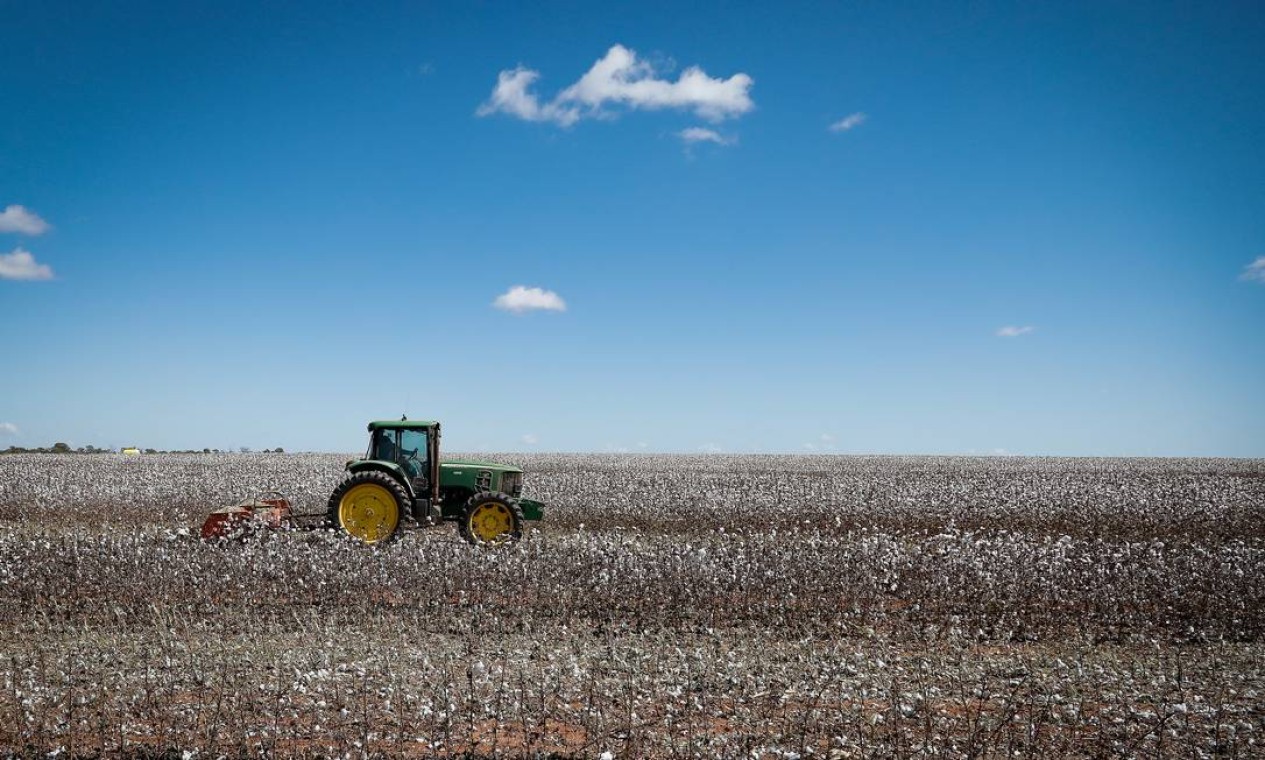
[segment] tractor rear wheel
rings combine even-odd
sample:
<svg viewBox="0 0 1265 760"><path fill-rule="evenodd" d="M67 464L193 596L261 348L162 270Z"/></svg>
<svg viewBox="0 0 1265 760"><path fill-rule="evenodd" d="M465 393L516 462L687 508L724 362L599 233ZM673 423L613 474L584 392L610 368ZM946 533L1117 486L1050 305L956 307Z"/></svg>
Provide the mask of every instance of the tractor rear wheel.
<svg viewBox="0 0 1265 760"><path fill-rule="evenodd" d="M410 500L402 485L388 474L380 471L365 471L348 476L333 492L328 503L327 519L330 525L367 544L374 545L388 542L396 535L402 513Z"/></svg>
<svg viewBox="0 0 1265 760"><path fill-rule="evenodd" d="M459 526L461 536L472 544L491 547L511 544L516 542L522 537L525 518L517 502L504 494L495 492L482 492L474 495L466 503Z"/></svg>

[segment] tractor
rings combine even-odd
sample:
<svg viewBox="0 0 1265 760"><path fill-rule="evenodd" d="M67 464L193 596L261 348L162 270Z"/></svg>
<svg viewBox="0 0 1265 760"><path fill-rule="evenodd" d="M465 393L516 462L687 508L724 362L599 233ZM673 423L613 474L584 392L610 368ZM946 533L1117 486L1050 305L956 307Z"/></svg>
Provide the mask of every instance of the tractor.
<svg viewBox="0 0 1265 760"><path fill-rule="evenodd" d="M523 471L518 467L471 461L439 461L440 422L408 419L398 420L368 422L369 444L365 457L346 462L346 478L335 488L328 502L327 524L371 546L386 543L398 535L404 518L419 526L434 526L446 521L456 521L461 536L475 545L496 546L514 543L522 537L526 520L541 520L544 504L522 497Z"/></svg>

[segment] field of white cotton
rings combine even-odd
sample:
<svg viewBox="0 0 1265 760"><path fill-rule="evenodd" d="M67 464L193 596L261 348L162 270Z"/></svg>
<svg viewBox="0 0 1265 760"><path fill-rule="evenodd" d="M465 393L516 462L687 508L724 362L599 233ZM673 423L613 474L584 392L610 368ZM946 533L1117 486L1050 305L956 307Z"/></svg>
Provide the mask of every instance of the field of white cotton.
<svg viewBox="0 0 1265 760"><path fill-rule="evenodd" d="M1265 460L507 454L478 456L525 467L525 495L546 504L545 518L520 544L493 551L470 546L450 526L408 531L389 545L369 549L323 529L270 533L239 542L203 543L196 531L208 510L272 489L289 495L298 512L322 512L347 457L323 454L45 455L0 455L0 755L79 757L822 757L945 757L1261 756L1265 739Z"/></svg>

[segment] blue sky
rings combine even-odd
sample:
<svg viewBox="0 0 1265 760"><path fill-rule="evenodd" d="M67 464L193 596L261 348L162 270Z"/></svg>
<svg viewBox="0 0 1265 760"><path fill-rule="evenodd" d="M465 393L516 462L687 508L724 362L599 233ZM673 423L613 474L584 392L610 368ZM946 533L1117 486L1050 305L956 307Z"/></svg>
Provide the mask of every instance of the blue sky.
<svg viewBox="0 0 1265 760"><path fill-rule="evenodd" d="M0 446L48 443L356 451L367 419L400 415L442 418L449 450L594 450L1265 456L1265 55L1265 11L1259 3L1175 4L719 4L337 3L0 3L0 362Z"/></svg>

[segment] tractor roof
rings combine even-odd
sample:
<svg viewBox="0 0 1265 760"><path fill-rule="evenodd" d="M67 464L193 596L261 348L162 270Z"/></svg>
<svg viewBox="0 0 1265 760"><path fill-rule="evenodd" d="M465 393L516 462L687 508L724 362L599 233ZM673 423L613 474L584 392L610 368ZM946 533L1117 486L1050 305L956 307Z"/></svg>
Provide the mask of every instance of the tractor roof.
<svg viewBox="0 0 1265 760"><path fill-rule="evenodd" d="M427 420L379 420L369 422L367 428L370 432L381 429L429 429L439 426L440 422Z"/></svg>

